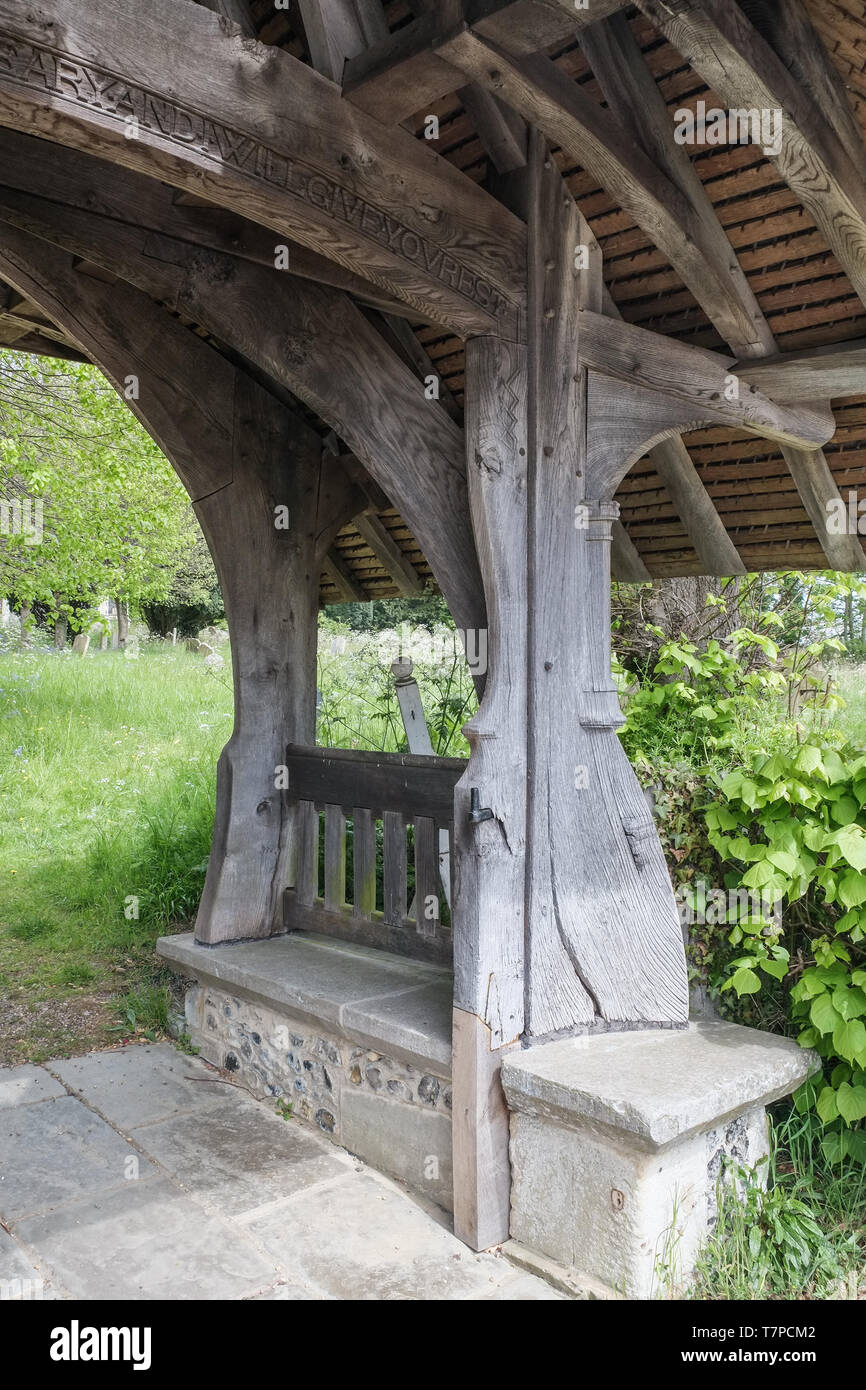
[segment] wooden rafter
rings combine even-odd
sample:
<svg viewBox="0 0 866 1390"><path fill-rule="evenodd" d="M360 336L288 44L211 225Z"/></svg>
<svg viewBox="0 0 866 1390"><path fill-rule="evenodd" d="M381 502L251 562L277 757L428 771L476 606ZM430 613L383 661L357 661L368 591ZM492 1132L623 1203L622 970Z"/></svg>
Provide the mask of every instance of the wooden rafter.
<svg viewBox="0 0 866 1390"><path fill-rule="evenodd" d="M790 22L774 25L774 36L782 51L776 51L737 3L722 0L637 0L640 8L729 108L779 112L780 149L768 153L783 179L814 218L862 301L866 304L866 180L862 150L858 160L850 118L839 116L844 104L838 77L814 81L816 71L828 72L821 45L797 0L783 0L781 7ZM797 67L814 75L809 85L799 79ZM807 60L799 57L801 45L811 51Z"/></svg>
<svg viewBox="0 0 866 1390"><path fill-rule="evenodd" d="M418 596L423 592L424 586L412 564L377 515L371 512L356 517L353 522L355 528L396 585L400 594L409 597Z"/></svg>
<svg viewBox="0 0 866 1390"><path fill-rule="evenodd" d="M685 197L701 237L700 246L710 265L715 265L742 313L731 315L728 302L717 292L718 277L706 276L695 296L732 350L744 359L765 357L777 351L774 338L686 149L672 138L672 124L662 93L649 71L625 16L617 14L582 31L581 44L605 97L608 109L642 150ZM732 574L743 571L738 556L680 442L667 441L653 456L698 553L708 573ZM813 496L816 476L821 478L821 492L828 497L834 495L834 478L822 452L815 451L804 468L802 454L782 445L782 452L810 518L814 520ZM866 559L856 538L834 536L823 523L815 532L830 564L847 570L866 568Z"/></svg>

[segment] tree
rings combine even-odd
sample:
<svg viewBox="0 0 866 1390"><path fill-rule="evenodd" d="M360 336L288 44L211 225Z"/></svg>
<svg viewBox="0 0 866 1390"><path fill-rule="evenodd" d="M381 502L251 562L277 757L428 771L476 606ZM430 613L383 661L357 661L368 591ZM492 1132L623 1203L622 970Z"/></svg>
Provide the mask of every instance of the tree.
<svg viewBox="0 0 866 1390"><path fill-rule="evenodd" d="M182 637L195 635L202 627L215 622L224 617L224 608L215 569L203 537L200 533L194 545L184 556L173 576L169 590L161 600L141 603L141 612L151 632L163 638L168 637L174 629Z"/></svg>
<svg viewBox="0 0 866 1390"><path fill-rule="evenodd" d="M122 614L147 602L159 602L170 590L178 568L201 535L187 496L168 462L97 368L0 350L0 500L0 592L13 599L26 616L40 604L59 644L64 641L67 627L81 627L98 601L111 595Z"/></svg>

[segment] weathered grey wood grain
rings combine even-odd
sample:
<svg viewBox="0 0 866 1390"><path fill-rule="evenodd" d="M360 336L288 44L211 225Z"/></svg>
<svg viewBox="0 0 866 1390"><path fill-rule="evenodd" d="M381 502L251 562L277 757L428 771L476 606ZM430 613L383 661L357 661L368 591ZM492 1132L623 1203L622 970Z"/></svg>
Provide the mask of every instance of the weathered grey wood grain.
<svg viewBox="0 0 866 1390"><path fill-rule="evenodd" d="M397 926L403 923L407 913L407 835L405 818L400 812L385 811L383 815L383 914L385 922L390 926Z"/></svg>
<svg viewBox="0 0 866 1390"><path fill-rule="evenodd" d="M508 1229L507 1111L496 1097L501 1048L511 1045L523 1031L523 953L525 870L526 760L526 564L527 374L525 349L499 339L477 338L466 344L466 447L470 508L489 615L487 684L481 704L465 729L471 750L469 764L455 790L452 856L455 1004L453 1046L453 1126L455 1231L476 1249L504 1240ZM469 820L472 787L478 787L480 805L493 813L475 824Z"/></svg>
<svg viewBox="0 0 866 1390"><path fill-rule="evenodd" d="M685 967L676 908L661 849L636 780L615 733L621 717L609 665L610 534L617 507L587 491L586 439L598 433L597 420L587 411L585 371L581 368L584 324L596 316L580 309L581 295L591 291L574 267L581 231L576 208L539 134L532 134L529 163L535 181L530 220L529 329L530 333L528 765L527 866L527 1032L534 1037L576 1028L682 1023L687 1007ZM648 838L640 864L632 852L632 831Z"/></svg>
<svg viewBox="0 0 866 1390"><path fill-rule="evenodd" d="M349 292L361 302L390 313L419 319L418 312L371 282L310 249L234 213L201 200L189 204L178 201L177 193L165 184L71 148L57 146L8 128L0 128L0 166L4 188L42 197L131 226L173 236L196 245L274 269L277 245L287 246L290 274Z"/></svg>
<svg viewBox="0 0 866 1390"><path fill-rule="evenodd" d="M760 361L742 361L735 364L733 370L780 402L861 395L866 391L866 339L853 339L847 342L814 348L801 352L779 354Z"/></svg>
<svg viewBox="0 0 866 1390"><path fill-rule="evenodd" d="M318 853L320 822L318 810L311 802L301 801L297 810L298 836L297 864L294 888L298 903L303 907L310 907L318 899L319 859Z"/></svg>
<svg viewBox="0 0 866 1390"><path fill-rule="evenodd" d="M352 814L353 831L353 915L368 917L376 910L376 831L374 818L370 810L362 807L355 807Z"/></svg>
<svg viewBox="0 0 866 1390"><path fill-rule="evenodd" d="M743 378L731 383L733 360L720 354L694 347L588 310L582 310L580 324L581 360L590 368L628 384L684 404L698 418L732 424L751 433L799 447L815 448L824 444L836 430L830 407L822 404L785 404L769 399Z"/></svg>
<svg viewBox="0 0 866 1390"><path fill-rule="evenodd" d="M248 37L255 38L256 34L255 26L252 20L250 6L247 0L198 0L199 3L203 3L206 8L238 25L242 33Z"/></svg>
<svg viewBox="0 0 866 1390"><path fill-rule="evenodd" d="M437 378L439 393L438 399L442 407L461 429L463 425L463 411L445 380L411 327L406 321L391 314L373 314L374 325L424 382L431 376Z"/></svg>
<svg viewBox="0 0 866 1390"><path fill-rule="evenodd" d="M508 1238L511 1175L508 1155L509 1115L500 1079L502 1056L517 1044L492 1045L490 1028L474 1013L455 1005L452 1015L452 1137L455 1234L475 1249L487 1249Z"/></svg>
<svg viewBox="0 0 866 1390"><path fill-rule="evenodd" d="M419 933L415 920L407 918L399 926L386 923L383 913L373 912L369 917L355 916L350 905L342 911L326 909L321 901L308 905L300 903L296 890L288 889L285 894L283 908L283 930L308 932L417 960L450 967L452 955L451 934L443 928L436 936Z"/></svg>
<svg viewBox="0 0 866 1390"><path fill-rule="evenodd" d="M324 858L324 905L328 910L343 911L346 903L346 819L341 807L327 804L324 811L325 825Z"/></svg>
<svg viewBox="0 0 866 1390"><path fill-rule="evenodd" d="M515 54L536 52L559 42L571 40L580 29L624 7L623 0L593 0L585 6L578 7L573 0L467 0L465 7L466 19L475 32L496 42L506 50Z"/></svg>
<svg viewBox="0 0 866 1390"><path fill-rule="evenodd" d="M339 805L350 814L353 808L362 807L381 815L384 810L397 811L410 818L419 811L442 823L448 823L452 816L454 786L467 766L463 759L429 758L420 755L370 752L362 750L293 745L285 751L284 760L289 772L289 788L293 796L322 805Z"/></svg>
<svg viewBox="0 0 866 1390"><path fill-rule="evenodd" d="M439 931L440 922L439 847L435 821L428 817L416 815L414 823L415 905L415 915L419 931L433 936Z"/></svg>
<svg viewBox="0 0 866 1390"><path fill-rule="evenodd" d="M166 236L155 242L134 228L109 226L92 214L57 207L46 200L17 194L0 205L8 217L129 279L142 289L186 313L316 410L351 448L385 490L421 544L459 628L484 627L483 593L469 520L462 433L437 402L425 399L422 383L398 359L356 306L323 286L305 284L220 254L201 251Z"/></svg>
<svg viewBox="0 0 866 1390"><path fill-rule="evenodd" d="M460 72L433 51L433 44L439 29L438 17L432 11L418 16L407 25L386 36L347 62L343 76L343 91L350 103L387 124L396 124L431 105L447 94L464 85L465 80Z"/></svg>
<svg viewBox="0 0 866 1390"><path fill-rule="evenodd" d="M484 87L475 82L459 89L458 96L468 115L481 143L498 173L506 174L526 165L527 137L525 125L517 115L499 101Z"/></svg>
<svg viewBox="0 0 866 1390"><path fill-rule="evenodd" d="M0 0L0 123L87 151L196 193L281 233L375 282L457 332L519 329L524 229L474 183L399 127L390 129L343 101L335 85L284 51L239 36L201 6L169 0L92 0L85 8L70 0L53 0L49 32L25 0ZM170 33L178 70L167 67L166 35ZM112 93L102 101L93 99L100 87ZM106 66L120 82L106 82Z"/></svg>
<svg viewBox="0 0 866 1390"><path fill-rule="evenodd" d="M302 20L312 64L317 70L337 83L341 81L345 60L389 35L381 0L298 0Z"/></svg>

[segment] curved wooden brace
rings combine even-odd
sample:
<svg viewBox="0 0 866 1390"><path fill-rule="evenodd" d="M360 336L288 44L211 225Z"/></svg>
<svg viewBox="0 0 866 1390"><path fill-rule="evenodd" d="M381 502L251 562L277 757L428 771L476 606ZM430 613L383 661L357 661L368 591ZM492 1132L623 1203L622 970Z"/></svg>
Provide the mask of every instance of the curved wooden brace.
<svg viewBox="0 0 866 1390"><path fill-rule="evenodd" d="M658 443L673 436L711 425L727 425L774 439L780 437L768 429L756 429L727 410L717 409L705 402L693 401L638 383L613 378L589 369L587 396L588 431L586 473L588 495L610 499L633 465ZM816 416L825 408L829 428L818 432L825 443L836 429L828 408L816 406L809 409ZM814 441L808 447L818 447Z"/></svg>
<svg viewBox="0 0 866 1390"><path fill-rule="evenodd" d="M388 495L418 539L460 630L486 628L484 596L469 515L462 431L437 401L426 399L422 382L405 366L354 304L340 292L208 250L9 190L0 190L0 216L112 272L192 318L314 409L349 446Z"/></svg>
<svg viewBox="0 0 866 1390"><path fill-rule="evenodd" d="M313 742L315 731L315 664L319 575L325 553L340 525L358 509L360 499L330 455L323 458L319 436L282 404L140 292L122 283L108 284L76 273L70 256L9 226L0 228L0 275L45 311L103 371L128 403L168 456L192 498L220 579L231 636L235 701L235 726L218 765L216 819L212 852L196 926L197 939L206 943L271 935L279 916L283 889L292 881L295 861L294 809L274 779L289 742ZM276 506L288 506L289 529L275 526Z"/></svg>

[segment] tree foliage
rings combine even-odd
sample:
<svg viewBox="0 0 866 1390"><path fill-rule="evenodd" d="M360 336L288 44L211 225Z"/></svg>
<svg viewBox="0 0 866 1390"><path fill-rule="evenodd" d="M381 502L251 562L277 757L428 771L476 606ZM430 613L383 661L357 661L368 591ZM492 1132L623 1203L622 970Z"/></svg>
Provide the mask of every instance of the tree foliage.
<svg viewBox="0 0 866 1390"><path fill-rule="evenodd" d="M0 537L0 593L28 605L43 604L49 617L72 615L108 596L121 597L134 606L161 599L169 592L178 566L194 545L198 529L187 496L170 465L100 372L95 367L0 350L0 498L41 503L41 538L34 544L34 535L7 523Z"/></svg>

